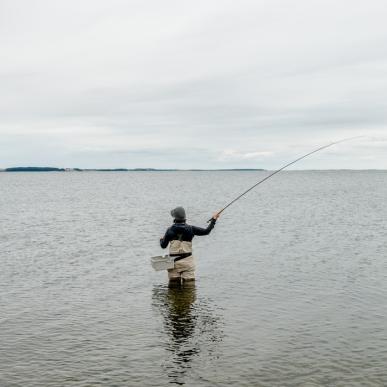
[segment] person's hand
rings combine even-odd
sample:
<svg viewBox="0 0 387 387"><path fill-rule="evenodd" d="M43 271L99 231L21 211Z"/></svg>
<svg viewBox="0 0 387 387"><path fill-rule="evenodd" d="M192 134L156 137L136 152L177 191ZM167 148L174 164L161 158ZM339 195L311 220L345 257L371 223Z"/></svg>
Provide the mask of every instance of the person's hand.
<svg viewBox="0 0 387 387"><path fill-rule="evenodd" d="M220 212L217 212L213 214L212 218L216 220L220 217Z"/></svg>

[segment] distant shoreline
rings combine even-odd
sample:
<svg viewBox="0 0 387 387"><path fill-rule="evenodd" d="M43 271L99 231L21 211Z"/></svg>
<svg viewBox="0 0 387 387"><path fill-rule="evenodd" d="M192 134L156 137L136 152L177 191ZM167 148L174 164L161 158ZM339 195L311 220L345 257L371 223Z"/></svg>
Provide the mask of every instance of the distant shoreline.
<svg viewBox="0 0 387 387"><path fill-rule="evenodd" d="M166 169L144 168L139 168L129 169L125 168L107 169L94 169L72 168L67 168L45 167L9 167L11 168L0 169L0 172L137 172L144 172L148 171L152 172L156 171L264 171L264 169L241 168L231 169Z"/></svg>
<svg viewBox="0 0 387 387"><path fill-rule="evenodd" d="M115 172L233 172L266 171L275 171L271 170L258 168L236 168L214 169L168 169L146 168L135 168L131 169L127 168L102 168L98 169L76 168L67 168L45 167L12 167L0 169L0 172L34 172L32 173L41 172ZM387 169L353 169L340 168L336 169L288 169L289 172L293 171L298 172L303 171L307 171L311 172L316 171L387 171Z"/></svg>

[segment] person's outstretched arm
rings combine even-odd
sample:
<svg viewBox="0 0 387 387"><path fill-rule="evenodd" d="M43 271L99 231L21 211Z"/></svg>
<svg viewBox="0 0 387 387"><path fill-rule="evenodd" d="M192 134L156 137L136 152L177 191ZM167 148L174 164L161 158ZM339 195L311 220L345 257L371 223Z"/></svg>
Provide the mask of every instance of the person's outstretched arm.
<svg viewBox="0 0 387 387"><path fill-rule="evenodd" d="M207 228L203 228L195 226L192 226L192 230L194 235L201 236L207 235L210 234L210 233L214 227L217 219L218 219L220 215L219 213L215 213L212 218L209 225L208 224Z"/></svg>

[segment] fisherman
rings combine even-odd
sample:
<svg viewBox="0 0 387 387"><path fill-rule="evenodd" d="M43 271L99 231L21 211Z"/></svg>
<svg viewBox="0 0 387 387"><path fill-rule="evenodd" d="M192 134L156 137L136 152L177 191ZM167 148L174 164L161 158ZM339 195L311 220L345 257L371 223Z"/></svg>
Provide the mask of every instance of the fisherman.
<svg viewBox="0 0 387 387"><path fill-rule="evenodd" d="M169 255L175 257L175 264L174 268L168 270L168 275L170 283L181 283L184 281L191 281L195 280L195 260L192 254L192 240L195 235L201 236L210 234L215 225L217 219L219 218L220 214L216 213L213 215L207 228L202 228L186 224L186 215L184 207L177 207L171 211L171 214L174 219L174 224L166 230L165 236L160 239L160 247L165 248L169 245Z"/></svg>

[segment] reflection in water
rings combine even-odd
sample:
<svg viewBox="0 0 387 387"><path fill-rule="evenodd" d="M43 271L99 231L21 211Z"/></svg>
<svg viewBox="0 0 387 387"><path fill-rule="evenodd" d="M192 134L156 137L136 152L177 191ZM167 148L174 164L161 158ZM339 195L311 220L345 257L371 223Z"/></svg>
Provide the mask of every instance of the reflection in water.
<svg viewBox="0 0 387 387"><path fill-rule="evenodd" d="M219 318L214 315L213 310L214 306L207 301L202 299L197 300L196 291L196 286L194 282L190 282L182 285L155 286L153 290L153 305L157 307L164 319L164 326L166 334L165 341L166 350L171 353L171 358L167 358L165 365L166 372L170 378L172 383L183 385L183 378L187 371L191 368L191 364L194 358L203 357L206 363L211 357L215 348L215 343L220 341L222 337L222 333L219 327Z"/></svg>

